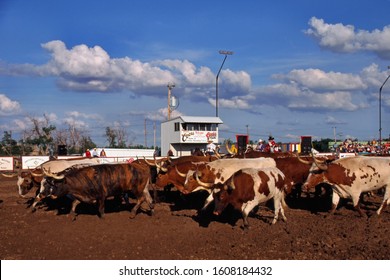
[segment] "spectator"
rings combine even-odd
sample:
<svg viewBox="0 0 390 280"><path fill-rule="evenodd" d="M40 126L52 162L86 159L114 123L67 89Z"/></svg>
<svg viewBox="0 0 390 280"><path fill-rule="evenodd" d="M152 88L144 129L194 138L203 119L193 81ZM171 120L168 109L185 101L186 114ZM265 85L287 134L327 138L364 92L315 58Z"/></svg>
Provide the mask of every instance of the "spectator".
<svg viewBox="0 0 390 280"><path fill-rule="evenodd" d="M208 140L208 143L206 147L206 154L210 155L214 155L215 154L216 146L213 142L213 140Z"/></svg>
<svg viewBox="0 0 390 280"><path fill-rule="evenodd" d="M265 150L265 146L266 146L263 139L260 139L259 138L258 143L255 149L256 149L256 151L264 152L263 151Z"/></svg>
<svg viewBox="0 0 390 280"><path fill-rule="evenodd" d="M91 158L91 154L89 149L87 149L85 153L85 157Z"/></svg>
<svg viewBox="0 0 390 280"><path fill-rule="evenodd" d="M97 149L95 147L92 153L93 158L94 157L98 157Z"/></svg>
<svg viewBox="0 0 390 280"><path fill-rule="evenodd" d="M106 153L104 149L102 149L100 153L100 157L106 157Z"/></svg>

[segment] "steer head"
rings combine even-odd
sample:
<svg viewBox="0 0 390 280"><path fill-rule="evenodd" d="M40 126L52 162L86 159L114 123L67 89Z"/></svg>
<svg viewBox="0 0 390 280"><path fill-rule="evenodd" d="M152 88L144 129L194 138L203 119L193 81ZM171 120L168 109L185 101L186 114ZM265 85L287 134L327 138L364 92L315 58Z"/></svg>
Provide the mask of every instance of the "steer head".
<svg viewBox="0 0 390 280"><path fill-rule="evenodd" d="M231 197L235 187L229 184L223 184L219 183L215 185L214 186L213 193L214 205L214 209L213 214L217 216L221 214L223 210L227 207L230 202L230 197Z"/></svg>
<svg viewBox="0 0 390 280"><path fill-rule="evenodd" d="M35 171L24 171L20 172L18 176L17 183L19 191L19 194L23 197L35 186L39 187L41 180L42 182L43 176L42 171L38 170L33 170Z"/></svg>
<svg viewBox="0 0 390 280"><path fill-rule="evenodd" d="M212 169L205 163L192 163L195 167L196 165L196 170L192 170L188 171L184 186L185 189L188 193L193 191L200 187L202 188L209 189L212 187L215 181L215 174L214 174Z"/></svg>
<svg viewBox="0 0 390 280"><path fill-rule="evenodd" d="M327 172L327 168L325 168L321 169L316 163L313 163L309 171L309 174L304 184L303 185L303 190L307 192L308 191L313 188L319 184L324 182L325 180L325 175Z"/></svg>

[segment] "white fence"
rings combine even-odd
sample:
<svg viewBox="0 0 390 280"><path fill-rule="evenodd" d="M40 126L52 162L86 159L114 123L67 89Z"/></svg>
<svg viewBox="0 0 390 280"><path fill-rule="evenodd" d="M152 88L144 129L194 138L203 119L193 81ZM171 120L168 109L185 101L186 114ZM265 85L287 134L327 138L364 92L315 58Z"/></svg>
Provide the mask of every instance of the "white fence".
<svg viewBox="0 0 390 280"><path fill-rule="evenodd" d="M14 161L13 157L0 157L0 171L12 171L14 168Z"/></svg>
<svg viewBox="0 0 390 280"><path fill-rule="evenodd" d="M107 157L99 157L101 163L105 163L124 162L131 161L137 158L137 157L150 159L153 158L154 149L111 149L107 148L106 150ZM0 157L0 171L14 171L16 167L15 162L16 159L20 159L21 167L23 169L33 169L37 167L43 163L49 160L49 156L22 156L21 158L7 157ZM59 156L58 159L82 158L82 156ZM98 154L100 154L101 149L97 148Z"/></svg>

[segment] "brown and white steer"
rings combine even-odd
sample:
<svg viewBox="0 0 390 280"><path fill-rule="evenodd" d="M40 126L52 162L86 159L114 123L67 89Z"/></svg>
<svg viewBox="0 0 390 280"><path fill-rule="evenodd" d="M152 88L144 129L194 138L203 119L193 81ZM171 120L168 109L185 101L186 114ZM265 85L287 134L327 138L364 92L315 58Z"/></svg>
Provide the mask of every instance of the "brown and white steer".
<svg viewBox="0 0 390 280"><path fill-rule="evenodd" d="M165 189L166 186L172 185L181 192L184 192L184 186L185 178L181 177L177 171L177 170L182 173L187 173L189 170L197 168L193 163L200 162L205 162L205 163L213 161L217 159L216 157L196 156L183 156L181 157L172 159L165 161L161 168L156 180L156 187L159 189Z"/></svg>
<svg viewBox="0 0 390 280"><path fill-rule="evenodd" d="M200 163L196 165L196 170L189 171L184 184L184 188L187 193L203 188L210 191L215 184L223 183L233 175L237 171L244 168L255 168L272 167L276 167L276 163L274 159L270 158L251 158L247 159L237 158L229 158L227 159L219 159L211 162L205 163Z"/></svg>
<svg viewBox="0 0 390 280"><path fill-rule="evenodd" d="M225 159L221 159L206 163L200 163L196 165L197 167L195 171L193 170L188 171L184 185L184 193L188 193L200 190L207 190L210 194L206 200L202 210L206 210L207 206L213 201L212 191L216 184L223 184L237 171L244 168L255 168L276 167L275 159L269 158L252 158L248 159L234 158L229 158Z"/></svg>
<svg viewBox="0 0 390 280"><path fill-rule="evenodd" d="M384 188L385 192L382 204L376 212L379 216L385 206L390 203L389 199L390 195L390 157L373 157L358 156L342 158L328 163L315 160L304 187L307 190L321 183L328 183L332 188L333 192L331 213L334 213L341 198L352 198L353 204L355 208L361 216L365 216L359 205L360 194Z"/></svg>
<svg viewBox="0 0 390 280"><path fill-rule="evenodd" d="M284 221L287 220L282 206L284 197L285 179L285 175L277 168L272 167L268 168L248 168L242 169L236 172L227 180L225 184L217 184L213 191L213 195L215 203L214 210L214 215L219 215L226 207L229 204L242 213L244 228L248 228L249 225L247 217L254 207L273 198L274 200L274 216L272 224L276 224L280 212Z"/></svg>

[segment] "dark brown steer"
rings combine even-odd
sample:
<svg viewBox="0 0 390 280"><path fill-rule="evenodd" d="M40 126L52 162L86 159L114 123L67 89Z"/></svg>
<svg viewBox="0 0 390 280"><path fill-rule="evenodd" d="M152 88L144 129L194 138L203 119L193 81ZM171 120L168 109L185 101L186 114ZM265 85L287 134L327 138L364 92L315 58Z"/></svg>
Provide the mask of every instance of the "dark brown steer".
<svg viewBox="0 0 390 280"><path fill-rule="evenodd" d="M135 196L137 200L136 205L132 209L130 218L134 218L139 208L145 200L148 204L152 214L154 206L149 191L150 173L145 172L145 168L141 168L136 165L126 163L124 164L106 164L90 166L78 169L72 170L61 176L47 177L45 185L45 194L54 198L69 195L76 199L72 207L72 212L76 215L76 206L81 202L90 203L96 203L98 208L98 213L101 218L104 214L105 202L106 198L113 196L118 196L131 191Z"/></svg>

